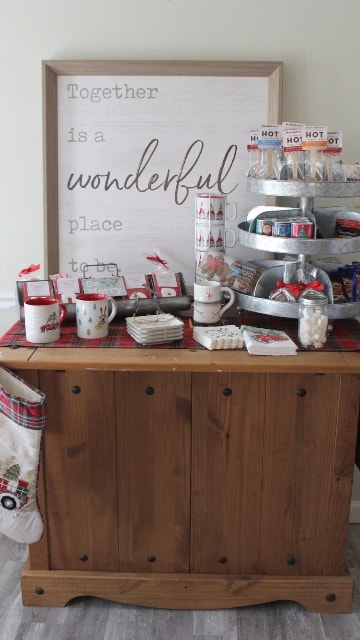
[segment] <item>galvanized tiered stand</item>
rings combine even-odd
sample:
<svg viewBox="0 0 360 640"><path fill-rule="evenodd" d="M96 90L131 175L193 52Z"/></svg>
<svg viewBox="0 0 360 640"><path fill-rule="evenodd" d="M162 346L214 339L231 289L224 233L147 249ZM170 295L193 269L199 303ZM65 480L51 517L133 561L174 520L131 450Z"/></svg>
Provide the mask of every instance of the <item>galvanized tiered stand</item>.
<svg viewBox="0 0 360 640"><path fill-rule="evenodd" d="M287 238L261 235L250 231L254 218L260 216L269 217L270 212L276 212L277 216L286 215L283 207L267 206L255 207L249 214L247 220L239 224L239 241L241 245L254 249L282 255L294 256L294 261L300 262L304 256L307 262L318 265L315 256L346 254L360 251L360 237L334 238L336 218L356 219L360 221L360 214L341 207L314 208L314 199L318 197L331 198L360 197L360 182L333 182L311 183L296 181L263 180L247 178L247 190L260 195L298 198L299 207L293 210L294 214L312 216L316 225L321 232L322 238L307 239L299 238ZM265 294L275 287L276 281L282 278L284 261L279 260L253 261L266 267L266 272L261 276L253 296L236 292L236 303L239 310L247 310L269 315L298 318L299 305L289 302L281 302L268 299ZM319 273L329 299L328 313L330 319L355 317L360 315L360 302L352 302L341 304L333 304L331 283L325 270L320 268Z"/></svg>

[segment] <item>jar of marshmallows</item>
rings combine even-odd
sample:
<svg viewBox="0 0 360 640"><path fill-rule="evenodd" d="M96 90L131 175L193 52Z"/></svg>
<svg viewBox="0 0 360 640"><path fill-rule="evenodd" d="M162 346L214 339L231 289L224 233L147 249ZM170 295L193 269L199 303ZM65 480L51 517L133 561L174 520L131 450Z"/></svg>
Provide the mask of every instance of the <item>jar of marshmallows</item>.
<svg viewBox="0 0 360 640"><path fill-rule="evenodd" d="M322 348L326 344L328 325L328 298L322 292L309 288L301 294L299 301L299 314L298 337L302 347L312 349Z"/></svg>

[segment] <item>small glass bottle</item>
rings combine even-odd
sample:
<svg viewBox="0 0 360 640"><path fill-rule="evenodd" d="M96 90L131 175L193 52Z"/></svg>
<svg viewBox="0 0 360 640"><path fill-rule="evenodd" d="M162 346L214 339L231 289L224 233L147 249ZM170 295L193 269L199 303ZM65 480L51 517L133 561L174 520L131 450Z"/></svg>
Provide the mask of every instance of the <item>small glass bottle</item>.
<svg viewBox="0 0 360 640"><path fill-rule="evenodd" d="M322 293L313 289L308 289L300 295L299 302L300 307L299 310L298 337L301 344L304 348L315 349L324 347L327 338L328 320L328 298Z"/></svg>

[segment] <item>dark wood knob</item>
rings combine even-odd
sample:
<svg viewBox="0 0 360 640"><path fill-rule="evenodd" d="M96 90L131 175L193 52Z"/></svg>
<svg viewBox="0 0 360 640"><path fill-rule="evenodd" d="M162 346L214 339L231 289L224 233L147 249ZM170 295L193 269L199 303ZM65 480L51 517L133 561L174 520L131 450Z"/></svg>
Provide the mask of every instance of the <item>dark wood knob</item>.
<svg viewBox="0 0 360 640"><path fill-rule="evenodd" d="M88 559L88 555L86 554L82 554L80 555L80 559L82 562L86 562Z"/></svg>
<svg viewBox="0 0 360 640"><path fill-rule="evenodd" d="M79 394L81 391L81 387L78 385L74 385L72 388L72 393L75 394Z"/></svg>
<svg viewBox="0 0 360 640"><path fill-rule="evenodd" d="M297 393L298 397L302 397L306 396L306 390L302 388L298 388Z"/></svg>
<svg viewBox="0 0 360 640"><path fill-rule="evenodd" d="M155 392L154 388L150 386L149 386L145 388L145 393L148 395L153 395Z"/></svg>
<svg viewBox="0 0 360 640"><path fill-rule="evenodd" d="M230 388L224 388L223 390L223 394L224 396L228 396L232 395L232 389Z"/></svg>
<svg viewBox="0 0 360 640"><path fill-rule="evenodd" d="M228 560L226 556L221 556L218 558L218 562L221 564L223 564L227 563Z"/></svg>
<svg viewBox="0 0 360 640"><path fill-rule="evenodd" d="M151 554L152 555L149 555L147 559L149 563L153 563L156 562L156 556Z"/></svg>
<svg viewBox="0 0 360 640"><path fill-rule="evenodd" d="M296 560L294 556L290 555L289 555L287 559L288 566L289 565L294 565L296 564Z"/></svg>

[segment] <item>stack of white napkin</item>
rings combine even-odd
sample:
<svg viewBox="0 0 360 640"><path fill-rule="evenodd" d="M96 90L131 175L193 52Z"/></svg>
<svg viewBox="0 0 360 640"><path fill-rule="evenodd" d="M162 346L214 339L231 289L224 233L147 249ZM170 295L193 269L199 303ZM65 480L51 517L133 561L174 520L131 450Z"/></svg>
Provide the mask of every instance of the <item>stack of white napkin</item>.
<svg viewBox="0 0 360 640"><path fill-rule="evenodd" d="M297 355L297 346L284 331L279 331L242 325L241 330L248 353L254 355Z"/></svg>
<svg viewBox="0 0 360 640"><path fill-rule="evenodd" d="M194 327L193 332L193 336L195 340L210 350L221 349L240 349L244 346L244 342L240 328L234 325L228 325L226 326L204 327Z"/></svg>

